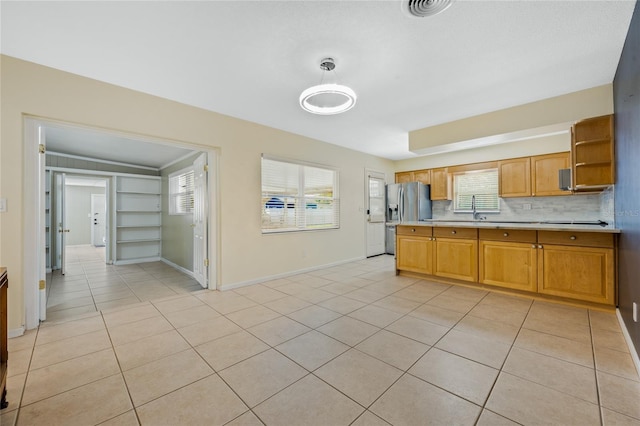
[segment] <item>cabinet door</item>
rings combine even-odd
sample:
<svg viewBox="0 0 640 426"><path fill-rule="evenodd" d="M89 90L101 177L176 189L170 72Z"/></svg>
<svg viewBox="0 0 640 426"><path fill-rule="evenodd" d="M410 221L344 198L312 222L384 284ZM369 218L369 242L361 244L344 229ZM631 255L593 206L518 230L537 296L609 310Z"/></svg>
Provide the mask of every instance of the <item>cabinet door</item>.
<svg viewBox="0 0 640 426"><path fill-rule="evenodd" d="M413 172L399 172L395 174L395 182L398 183L405 183L412 182L414 181L413 176Z"/></svg>
<svg viewBox="0 0 640 426"><path fill-rule="evenodd" d="M532 195L537 196L571 195L571 191L564 191L559 189L559 184L558 173L560 169L566 169L570 167L570 156L569 152L565 152L531 157L531 167Z"/></svg>
<svg viewBox="0 0 640 426"><path fill-rule="evenodd" d="M614 250L609 248L560 246L556 245L544 245L539 249L538 260L538 291L542 293L586 301L614 305L615 301L614 274Z"/></svg>
<svg viewBox="0 0 640 426"><path fill-rule="evenodd" d="M415 180L415 181L420 182L426 185L430 185L431 181L431 174L430 170L418 170L413 172L413 176Z"/></svg>
<svg viewBox="0 0 640 426"><path fill-rule="evenodd" d="M434 259L434 275L462 280L476 282L478 277L478 240L446 238L435 238Z"/></svg>
<svg viewBox="0 0 640 426"><path fill-rule="evenodd" d="M431 200L448 200L448 173L447 168L440 168L436 169L431 169Z"/></svg>
<svg viewBox="0 0 640 426"><path fill-rule="evenodd" d="M537 288L537 245L530 243L519 243L495 241L479 241L479 279L480 283L515 289L535 292Z"/></svg>
<svg viewBox="0 0 640 426"><path fill-rule="evenodd" d="M499 193L501 197L522 197L531 196L531 186L530 157L499 161Z"/></svg>
<svg viewBox="0 0 640 426"><path fill-rule="evenodd" d="M397 269L402 270L416 272L426 274L433 274L432 262L433 254L433 242L431 237L416 237L399 235L397 238L396 252L397 264Z"/></svg>

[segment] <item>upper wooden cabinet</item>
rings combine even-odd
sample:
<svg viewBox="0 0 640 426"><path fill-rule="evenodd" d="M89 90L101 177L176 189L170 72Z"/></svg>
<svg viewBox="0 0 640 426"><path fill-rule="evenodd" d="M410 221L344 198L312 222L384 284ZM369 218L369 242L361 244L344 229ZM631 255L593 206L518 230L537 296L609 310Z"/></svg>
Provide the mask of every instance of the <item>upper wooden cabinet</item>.
<svg viewBox="0 0 640 426"><path fill-rule="evenodd" d="M395 182L398 183L404 183L413 182L414 180L412 171L408 171L410 172L399 172L395 173Z"/></svg>
<svg viewBox="0 0 640 426"><path fill-rule="evenodd" d="M572 183L575 191L585 191L597 189L613 184L615 180L615 171L613 114L584 120L575 123L572 128Z"/></svg>
<svg viewBox="0 0 640 426"><path fill-rule="evenodd" d="M431 171L427 169L428 170L418 170L413 172L414 181L420 182L428 186L431 182Z"/></svg>
<svg viewBox="0 0 640 426"><path fill-rule="evenodd" d="M565 169L570 167L570 152L562 152L558 153L512 159L499 161L498 165L499 169L499 186L500 196L504 198L511 197L543 196L570 195L571 191L563 191L559 189L558 175L559 169Z"/></svg>
<svg viewBox="0 0 640 426"><path fill-rule="evenodd" d="M499 161L498 165L499 171L499 195L502 197L522 197L531 196L531 162L529 157Z"/></svg>
<svg viewBox="0 0 640 426"><path fill-rule="evenodd" d="M428 186L431 182L431 170L426 169L424 170L419 170L403 172L397 172L395 175L395 182L397 183L420 182Z"/></svg>
<svg viewBox="0 0 640 426"><path fill-rule="evenodd" d="M560 153L550 154L531 157L531 188L533 196L545 196L570 195L571 191L564 191L559 188L559 170L570 168L570 152L562 152Z"/></svg>
<svg viewBox="0 0 640 426"><path fill-rule="evenodd" d="M431 170L431 194L430 196L431 200L445 200L449 199L449 185L448 172L447 168L438 168Z"/></svg>

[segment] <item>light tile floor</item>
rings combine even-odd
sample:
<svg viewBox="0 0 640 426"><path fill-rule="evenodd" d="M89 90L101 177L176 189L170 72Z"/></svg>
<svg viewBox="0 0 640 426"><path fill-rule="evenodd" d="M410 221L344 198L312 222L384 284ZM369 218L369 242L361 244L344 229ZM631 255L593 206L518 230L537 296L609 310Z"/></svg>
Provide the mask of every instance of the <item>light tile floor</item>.
<svg viewBox="0 0 640 426"><path fill-rule="evenodd" d="M66 268L64 276L57 270L47 276L47 320L54 321L78 315L164 297L203 289L194 279L170 266L161 262L155 262L116 266L105 264L105 248L88 245L74 245L66 247Z"/></svg>
<svg viewBox="0 0 640 426"><path fill-rule="evenodd" d="M382 256L224 292L200 290L47 322L9 343L8 408L1 413L1 425L225 425L403 425L436 424L448 425L557 424L567 425L640 424L640 381L614 314L427 281L395 276L391 256ZM132 268L131 275L150 273Z"/></svg>

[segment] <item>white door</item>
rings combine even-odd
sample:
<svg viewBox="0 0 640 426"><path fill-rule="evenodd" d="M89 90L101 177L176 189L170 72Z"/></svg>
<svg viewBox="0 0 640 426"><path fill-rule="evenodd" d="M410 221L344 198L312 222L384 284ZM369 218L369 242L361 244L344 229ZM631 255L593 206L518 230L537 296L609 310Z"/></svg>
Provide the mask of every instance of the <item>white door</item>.
<svg viewBox="0 0 640 426"><path fill-rule="evenodd" d="M55 194L56 200L56 211L55 211L57 235L56 240L56 265L58 269L60 269L62 275L65 275L65 267L66 235L69 231L66 226L65 211L65 180L66 176L64 173L56 174Z"/></svg>
<svg viewBox="0 0 640 426"><path fill-rule="evenodd" d="M92 246L99 247L105 246L106 240L106 227L105 223L106 213L106 202L104 194L91 194L91 234Z"/></svg>
<svg viewBox="0 0 640 426"><path fill-rule="evenodd" d="M367 228L366 237L367 239L366 252L367 257L369 257L385 253L385 177L383 173L367 171L366 190L367 214Z"/></svg>
<svg viewBox="0 0 640 426"><path fill-rule="evenodd" d="M196 279L203 288L207 288L208 260L206 257L207 251L207 216L208 212L207 181L207 154L203 153L194 161L194 190L193 231L194 247L193 254L193 272Z"/></svg>

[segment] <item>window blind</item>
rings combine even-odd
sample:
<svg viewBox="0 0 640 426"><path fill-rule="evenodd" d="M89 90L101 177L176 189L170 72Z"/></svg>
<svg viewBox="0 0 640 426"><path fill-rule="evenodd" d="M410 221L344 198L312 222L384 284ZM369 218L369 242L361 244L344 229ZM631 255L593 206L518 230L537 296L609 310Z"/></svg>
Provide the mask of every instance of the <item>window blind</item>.
<svg viewBox="0 0 640 426"><path fill-rule="evenodd" d="M261 208L263 233L296 231L339 228L338 171L326 167L298 162L262 157L262 197Z"/></svg>
<svg viewBox="0 0 640 426"><path fill-rule="evenodd" d="M181 171L174 173L169 176L169 214L176 215L188 214L193 212L194 204L194 171L191 167L190 169Z"/></svg>
<svg viewBox="0 0 640 426"><path fill-rule="evenodd" d="M472 212L472 197L475 196L475 203L476 211L483 212L492 212L499 211L498 182L498 169L488 169L455 174L453 175L454 191L454 211L465 212Z"/></svg>

